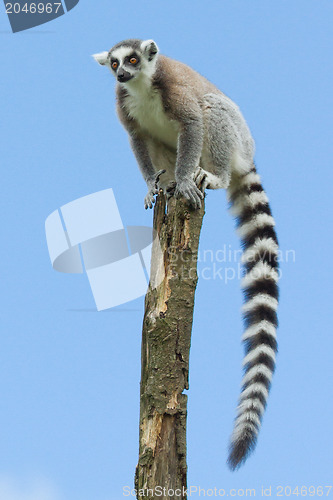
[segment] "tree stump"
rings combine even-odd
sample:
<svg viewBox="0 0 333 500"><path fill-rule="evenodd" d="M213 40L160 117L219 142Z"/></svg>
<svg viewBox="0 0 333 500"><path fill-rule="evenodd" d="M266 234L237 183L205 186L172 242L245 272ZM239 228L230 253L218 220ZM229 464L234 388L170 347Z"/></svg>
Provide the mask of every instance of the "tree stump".
<svg viewBox="0 0 333 500"><path fill-rule="evenodd" d="M170 198L166 211L166 198L161 191L157 198L154 210L154 239L152 253L150 282L145 301L145 311L143 323L141 363L139 458L135 478L136 497L150 500L161 497L167 500L186 499L187 474L186 453L186 437L187 395L182 392L189 387L189 360L195 291L197 283L197 259L199 240L204 212L204 201L200 210L194 210L182 199Z"/></svg>

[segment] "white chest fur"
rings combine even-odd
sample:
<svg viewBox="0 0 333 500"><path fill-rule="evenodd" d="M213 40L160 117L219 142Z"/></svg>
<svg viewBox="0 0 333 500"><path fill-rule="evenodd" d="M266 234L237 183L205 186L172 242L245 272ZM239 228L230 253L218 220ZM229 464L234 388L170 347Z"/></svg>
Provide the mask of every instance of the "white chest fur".
<svg viewBox="0 0 333 500"><path fill-rule="evenodd" d="M129 88L128 89L130 93L126 98L126 108L131 117L135 119L145 132L146 132L152 137L173 148L177 148L177 142L179 127L177 122L168 118L163 108L161 97L156 89L148 88L144 85L136 85Z"/></svg>

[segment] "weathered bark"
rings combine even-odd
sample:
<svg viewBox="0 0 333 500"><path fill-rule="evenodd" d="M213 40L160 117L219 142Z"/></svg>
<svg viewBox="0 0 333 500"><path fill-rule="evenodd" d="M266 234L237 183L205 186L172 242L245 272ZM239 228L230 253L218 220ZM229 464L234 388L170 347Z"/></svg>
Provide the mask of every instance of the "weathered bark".
<svg viewBox="0 0 333 500"><path fill-rule="evenodd" d="M197 282L197 256L201 226L204 213L204 206L199 210L191 210L184 200L172 198L168 203L167 214L165 197L161 192L157 198L154 213L154 230L156 236L153 245L150 284L146 297L142 339L142 361L140 401L140 433L139 460L136 471L135 484L138 498L152 499L160 497L169 500L186 498L187 473L186 454L186 432L187 398L183 391L189 387L189 359L195 290ZM164 489L163 496L156 494Z"/></svg>

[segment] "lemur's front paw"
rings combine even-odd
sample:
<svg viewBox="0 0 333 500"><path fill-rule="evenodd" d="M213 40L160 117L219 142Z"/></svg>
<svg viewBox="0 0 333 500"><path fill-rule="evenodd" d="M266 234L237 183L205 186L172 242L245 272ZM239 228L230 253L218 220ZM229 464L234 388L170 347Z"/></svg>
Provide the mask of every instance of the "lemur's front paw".
<svg viewBox="0 0 333 500"><path fill-rule="evenodd" d="M200 190L192 179L187 179L186 181L182 181L177 183L175 192L175 196L179 198L183 196L188 200L195 209L199 209L201 206L201 201L204 197L203 193Z"/></svg>
<svg viewBox="0 0 333 500"><path fill-rule="evenodd" d="M155 203L155 195L158 194L159 188L159 179L162 174L166 172L165 168L164 170L159 170L155 175L149 182L148 180L148 192L146 196L145 195L144 203L145 209L152 208L153 208L153 204Z"/></svg>
<svg viewBox="0 0 333 500"><path fill-rule="evenodd" d="M153 190L149 190L147 194L144 199L144 205L145 209L152 208L153 208L153 204L155 203L155 193L156 195L158 191L155 189Z"/></svg>

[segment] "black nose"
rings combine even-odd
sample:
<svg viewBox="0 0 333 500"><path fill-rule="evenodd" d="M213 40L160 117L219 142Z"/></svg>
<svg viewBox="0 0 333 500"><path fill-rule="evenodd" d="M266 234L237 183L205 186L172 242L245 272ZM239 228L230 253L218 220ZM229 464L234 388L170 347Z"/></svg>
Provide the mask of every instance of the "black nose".
<svg viewBox="0 0 333 500"><path fill-rule="evenodd" d="M123 69L119 69L118 73L117 74L117 78L119 82L125 82L129 81L132 77L132 75L130 73Z"/></svg>

